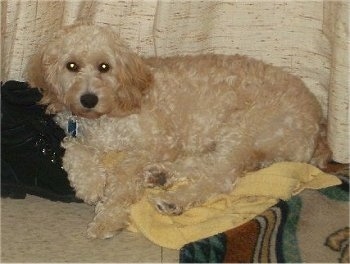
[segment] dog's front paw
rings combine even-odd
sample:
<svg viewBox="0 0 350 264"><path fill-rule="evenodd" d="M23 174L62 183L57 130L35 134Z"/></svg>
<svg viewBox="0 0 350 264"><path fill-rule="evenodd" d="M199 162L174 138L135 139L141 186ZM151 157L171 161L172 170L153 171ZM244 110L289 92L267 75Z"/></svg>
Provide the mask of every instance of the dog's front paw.
<svg viewBox="0 0 350 264"><path fill-rule="evenodd" d="M143 173L143 178L145 186L151 188L156 187L160 187L167 188L171 186L173 182L171 173L164 168L164 166L160 165L149 165L144 168Z"/></svg>
<svg viewBox="0 0 350 264"><path fill-rule="evenodd" d="M153 202L156 208L160 213L168 215L181 215L183 212L183 207L173 202L161 199L154 199Z"/></svg>
<svg viewBox="0 0 350 264"><path fill-rule="evenodd" d="M76 196L81 199L86 203L90 205L94 205L95 204L100 200L102 199L102 195L100 193L96 192L85 193L79 190L77 191L76 192Z"/></svg>
<svg viewBox="0 0 350 264"><path fill-rule="evenodd" d="M120 232L125 226L123 225L118 226L114 222L113 225L109 225L106 223L93 221L88 225L87 234L88 238L94 239L98 238L99 239L106 239L111 238Z"/></svg>

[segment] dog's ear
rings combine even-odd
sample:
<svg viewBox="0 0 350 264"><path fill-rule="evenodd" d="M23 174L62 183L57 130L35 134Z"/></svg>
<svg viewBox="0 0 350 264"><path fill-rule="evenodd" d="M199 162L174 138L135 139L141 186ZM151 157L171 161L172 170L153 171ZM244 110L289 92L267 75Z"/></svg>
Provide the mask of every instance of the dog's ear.
<svg viewBox="0 0 350 264"><path fill-rule="evenodd" d="M116 37L114 40L114 48L117 65L117 69L115 70L116 78L119 83L119 87L116 95L119 107L122 111L129 112L134 112L138 110L141 105L142 97L147 93L151 86L153 81L153 76L148 66L144 62L142 58L136 54L130 51L128 47L118 39Z"/></svg>
<svg viewBox="0 0 350 264"><path fill-rule="evenodd" d="M141 102L143 95L147 93L153 81L153 77L149 69L144 63L141 58L134 54L129 54L122 56L120 60L122 61L122 66L117 69L117 79L120 83L120 86L117 92L118 101L122 110L127 111L132 111L140 108Z"/></svg>
<svg viewBox="0 0 350 264"><path fill-rule="evenodd" d="M27 64L26 73L26 79L28 83L31 88L36 88L42 93L42 97L38 104L47 105L46 112L52 114L56 113L62 110L63 108L62 104L58 101L58 93L54 87L48 82L47 78L48 74L47 63L44 63L45 48L42 48L41 51L35 54L29 59L29 63Z"/></svg>

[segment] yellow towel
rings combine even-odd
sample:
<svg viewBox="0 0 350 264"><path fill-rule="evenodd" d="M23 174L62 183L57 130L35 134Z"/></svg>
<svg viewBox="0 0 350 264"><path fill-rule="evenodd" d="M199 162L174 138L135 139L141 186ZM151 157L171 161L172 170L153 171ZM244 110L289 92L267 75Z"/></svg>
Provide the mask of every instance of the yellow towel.
<svg viewBox="0 0 350 264"><path fill-rule="evenodd" d="M129 231L140 232L151 241L161 246L174 249L179 249L185 244L223 232L245 223L275 204L281 199L285 200L307 188L318 189L340 184L340 180L335 176L325 173L310 165L302 163L288 162L281 162L264 169L254 172L247 173L246 176L239 179L232 193L225 195L221 195L199 207L193 208L185 212L179 216L169 216L160 214L148 201L148 197L159 190L149 189L141 201L133 205L131 209L131 222Z"/></svg>

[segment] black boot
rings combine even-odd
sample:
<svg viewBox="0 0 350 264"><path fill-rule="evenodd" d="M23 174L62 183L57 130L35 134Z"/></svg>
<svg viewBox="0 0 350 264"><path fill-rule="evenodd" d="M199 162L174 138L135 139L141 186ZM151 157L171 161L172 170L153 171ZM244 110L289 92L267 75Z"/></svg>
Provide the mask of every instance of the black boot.
<svg viewBox="0 0 350 264"><path fill-rule="evenodd" d="M67 174L62 167L62 157L64 153L64 149L60 146L61 141L65 136L64 131L52 120L52 116L45 114L45 108L36 104L40 100L41 96L40 92L36 89L29 88L26 83L13 81L7 81L1 88L1 188L1 196L13 198L25 198L27 193L56 201L69 202L81 202L81 200L75 197L75 193L69 184Z"/></svg>

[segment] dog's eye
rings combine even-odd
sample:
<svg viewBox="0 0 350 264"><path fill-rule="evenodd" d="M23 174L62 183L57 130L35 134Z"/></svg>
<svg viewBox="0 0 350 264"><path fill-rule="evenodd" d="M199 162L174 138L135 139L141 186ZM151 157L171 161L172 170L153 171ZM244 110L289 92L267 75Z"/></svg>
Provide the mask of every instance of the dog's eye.
<svg viewBox="0 0 350 264"><path fill-rule="evenodd" d="M66 67L69 71L74 72L78 72L79 70L79 66L74 62L68 62L66 65Z"/></svg>
<svg viewBox="0 0 350 264"><path fill-rule="evenodd" d="M98 70L102 73L108 72L110 68L109 64L105 63L102 63L98 66Z"/></svg>

